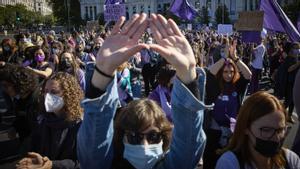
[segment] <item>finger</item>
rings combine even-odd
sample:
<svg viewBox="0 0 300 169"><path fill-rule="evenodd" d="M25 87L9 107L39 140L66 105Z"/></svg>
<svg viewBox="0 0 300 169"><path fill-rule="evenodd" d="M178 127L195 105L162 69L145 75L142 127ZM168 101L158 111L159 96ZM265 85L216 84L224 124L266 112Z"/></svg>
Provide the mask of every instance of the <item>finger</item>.
<svg viewBox="0 0 300 169"><path fill-rule="evenodd" d="M128 58L134 55L138 52L145 48L149 48L149 46L145 44L139 44L137 45L136 45L130 49L125 52L125 56L129 57Z"/></svg>
<svg viewBox="0 0 300 169"><path fill-rule="evenodd" d="M170 20L169 18L168 23L172 29L176 36L177 35L183 37L184 37L184 36L180 30L175 22L171 19Z"/></svg>
<svg viewBox="0 0 300 169"><path fill-rule="evenodd" d="M153 14L152 13L151 18L153 21L153 22L161 34L162 35L162 39L163 38L169 37L168 36L166 29L162 24L158 18L157 15Z"/></svg>
<svg viewBox="0 0 300 169"><path fill-rule="evenodd" d="M160 21L164 27L168 35L173 35L174 33L171 27L170 26L169 24L168 26L168 20L167 22L166 18L159 14L157 15L159 16L157 16Z"/></svg>
<svg viewBox="0 0 300 169"><path fill-rule="evenodd" d="M172 55L171 54L169 50L159 45L155 44L150 44L152 45L149 45L152 50L158 53L164 58L168 61L168 57Z"/></svg>
<svg viewBox="0 0 300 169"><path fill-rule="evenodd" d="M31 162L31 158L24 158L18 162L18 164L23 165L28 163Z"/></svg>
<svg viewBox="0 0 300 169"><path fill-rule="evenodd" d="M52 165L50 164L52 164L50 160L49 160L44 163L42 168L40 169L48 169L52 167Z"/></svg>
<svg viewBox="0 0 300 169"><path fill-rule="evenodd" d="M123 34L127 34L130 29L134 23L139 17L139 14L134 14L132 18L127 22L125 24L122 29L121 33Z"/></svg>
<svg viewBox="0 0 300 169"><path fill-rule="evenodd" d="M173 44L171 45L175 45L176 43L177 42L175 37L174 36L170 36L168 39L169 42Z"/></svg>
<svg viewBox="0 0 300 169"><path fill-rule="evenodd" d="M145 31L149 24L147 18L138 29L136 33L134 34L132 38L134 42L135 41L138 41Z"/></svg>
<svg viewBox="0 0 300 169"><path fill-rule="evenodd" d="M152 19L150 21L150 28L152 32L152 34L154 38L156 41L160 41L162 38L162 36L157 28L154 23Z"/></svg>
<svg viewBox="0 0 300 169"><path fill-rule="evenodd" d="M125 21L125 17L123 16L122 15L114 26L111 32L112 35L113 33L113 35L118 33L119 32L121 27Z"/></svg>
<svg viewBox="0 0 300 169"><path fill-rule="evenodd" d="M28 157L33 158L35 158L32 160L37 160L35 161L39 164L43 163L43 160L41 155L37 153L33 152L29 152L28 155Z"/></svg>
<svg viewBox="0 0 300 169"><path fill-rule="evenodd" d="M133 25L129 31L127 35L131 38L132 38L137 31L141 25L141 24L145 22L146 20L147 15L144 13L143 14L142 13L136 21L135 21Z"/></svg>

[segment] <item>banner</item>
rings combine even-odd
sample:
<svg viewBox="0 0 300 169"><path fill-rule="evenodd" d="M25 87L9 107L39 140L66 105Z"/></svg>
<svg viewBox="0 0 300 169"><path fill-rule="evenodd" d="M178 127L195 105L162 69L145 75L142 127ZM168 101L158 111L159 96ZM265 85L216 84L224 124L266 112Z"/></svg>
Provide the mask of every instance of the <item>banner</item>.
<svg viewBox="0 0 300 169"><path fill-rule="evenodd" d="M218 34L228 35L232 35L233 33L233 25L231 24L218 24Z"/></svg>
<svg viewBox="0 0 300 169"><path fill-rule="evenodd" d="M106 22L111 21L117 21L121 16L125 16L126 14L126 8L125 4L106 4L108 5L104 5L104 18Z"/></svg>
<svg viewBox="0 0 300 169"><path fill-rule="evenodd" d="M300 35L298 31L295 27L291 22L290 20L286 15L276 0L262 0L260 6L260 10L264 11L264 20L263 27L267 29L268 30L282 32L287 34L292 41L300 41Z"/></svg>
<svg viewBox="0 0 300 169"><path fill-rule="evenodd" d="M184 20L192 20L198 15L196 9L195 11L194 7L189 4L187 0L174 0L172 5L171 6L169 10L175 15Z"/></svg>
<svg viewBox="0 0 300 169"><path fill-rule="evenodd" d="M240 12L239 14L239 18L237 22L235 24L235 29L238 31L261 31L263 28L263 24L264 12L260 11L253 11L249 12L249 11L247 12Z"/></svg>
<svg viewBox="0 0 300 169"><path fill-rule="evenodd" d="M255 43L260 44L261 42L261 32L259 31L240 31L242 39L242 42L249 43Z"/></svg>

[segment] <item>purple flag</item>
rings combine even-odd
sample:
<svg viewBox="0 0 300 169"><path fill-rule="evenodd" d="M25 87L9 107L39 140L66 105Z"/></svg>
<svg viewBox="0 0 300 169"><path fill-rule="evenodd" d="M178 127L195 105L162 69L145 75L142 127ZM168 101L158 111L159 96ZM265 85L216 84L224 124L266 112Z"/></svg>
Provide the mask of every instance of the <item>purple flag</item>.
<svg viewBox="0 0 300 169"><path fill-rule="evenodd" d="M174 0L172 5L171 6L169 10L175 15L182 19L187 20L192 20L197 16L197 12L194 8L194 7L190 5L187 1L188 0Z"/></svg>
<svg viewBox="0 0 300 169"><path fill-rule="evenodd" d="M124 3L124 0L106 0L105 3L105 5L111 4L115 4L119 3L120 4Z"/></svg>
<svg viewBox="0 0 300 169"><path fill-rule="evenodd" d="M291 22L279 5L276 0L261 0L260 9L260 10L264 11L264 23L263 27L268 30L282 32L286 33L292 41L300 41L300 35L296 28L295 27Z"/></svg>
<svg viewBox="0 0 300 169"><path fill-rule="evenodd" d="M297 23L298 32L300 32L300 14L299 12Z"/></svg>

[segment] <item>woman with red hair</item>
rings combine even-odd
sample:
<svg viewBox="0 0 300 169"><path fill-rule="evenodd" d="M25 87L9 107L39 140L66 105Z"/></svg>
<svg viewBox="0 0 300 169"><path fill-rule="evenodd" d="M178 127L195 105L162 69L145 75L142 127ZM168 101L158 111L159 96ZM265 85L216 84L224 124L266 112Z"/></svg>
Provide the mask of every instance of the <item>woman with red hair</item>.
<svg viewBox="0 0 300 169"><path fill-rule="evenodd" d="M206 112L206 117L210 117L205 119L205 130L207 137L207 144L204 153L204 168L207 169L214 168L218 157L216 150L222 148L227 145L229 139L234 129L235 121L240 106L243 100L246 90L248 84L251 78L251 72L247 66L240 60L236 53L236 46L233 40L229 47L229 40L226 40L222 46L220 50L222 58L208 69L207 73L206 96L206 104L214 104L214 109Z"/></svg>

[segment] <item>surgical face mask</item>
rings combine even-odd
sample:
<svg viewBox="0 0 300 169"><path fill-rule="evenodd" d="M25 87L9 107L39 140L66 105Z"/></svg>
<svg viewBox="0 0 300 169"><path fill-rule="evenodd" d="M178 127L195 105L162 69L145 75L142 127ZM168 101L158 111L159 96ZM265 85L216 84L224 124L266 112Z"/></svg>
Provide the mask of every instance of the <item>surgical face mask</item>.
<svg viewBox="0 0 300 169"><path fill-rule="evenodd" d="M58 54L60 50L58 49L53 48L52 50L53 54Z"/></svg>
<svg viewBox="0 0 300 169"><path fill-rule="evenodd" d="M63 98L53 94L47 93L45 97L45 101L44 101L46 112L57 112L62 109L64 105L64 101Z"/></svg>
<svg viewBox="0 0 300 169"><path fill-rule="evenodd" d="M68 69L72 67L72 65L70 61L65 59L63 61L62 59L61 65L64 69Z"/></svg>
<svg viewBox="0 0 300 169"><path fill-rule="evenodd" d="M256 138L256 143L254 149L262 155L266 157L272 157L277 154L278 154L282 147L284 139L283 139L278 142L273 141L269 140L263 140L257 137Z"/></svg>
<svg viewBox="0 0 300 169"><path fill-rule="evenodd" d="M5 51L10 51L10 47L8 46L4 46L3 49Z"/></svg>
<svg viewBox="0 0 300 169"><path fill-rule="evenodd" d="M163 154L163 150L162 147L163 143L161 141L159 144L141 145L133 145L125 143L124 144L124 152L123 157L129 161L131 165L132 165L137 169L150 169L159 161Z"/></svg>
<svg viewBox="0 0 300 169"><path fill-rule="evenodd" d="M220 52L221 57L225 58L226 56L225 52Z"/></svg>
<svg viewBox="0 0 300 169"><path fill-rule="evenodd" d="M42 55L39 54L35 56L35 61L38 62L43 62L45 58L45 57L46 56Z"/></svg>

